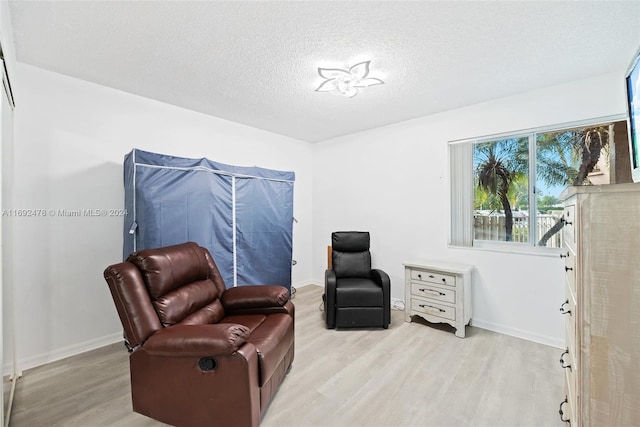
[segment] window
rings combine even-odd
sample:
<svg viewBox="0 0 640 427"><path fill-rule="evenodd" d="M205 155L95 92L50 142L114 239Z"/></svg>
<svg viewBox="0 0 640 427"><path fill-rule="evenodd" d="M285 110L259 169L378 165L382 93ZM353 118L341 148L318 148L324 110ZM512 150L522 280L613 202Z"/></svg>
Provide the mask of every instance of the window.
<svg viewBox="0 0 640 427"><path fill-rule="evenodd" d="M525 247L536 246L558 248L562 246L561 235L563 207L559 199L560 194L568 185L595 185L631 181L621 173L612 173L616 165L622 172L629 168L626 122L618 121L564 127L557 129L542 129L519 133L450 143L451 187L451 223L450 244L456 246L492 247L506 244L513 249L515 244Z"/></svg>
<svg viewBox="0 0 640 427"><path fill-rule="evenodd" d="M491 240L525 242L529 242L527 219L529 208L529 137L514 137L473 143L474 222L473 227L475 240Z"/></svg>

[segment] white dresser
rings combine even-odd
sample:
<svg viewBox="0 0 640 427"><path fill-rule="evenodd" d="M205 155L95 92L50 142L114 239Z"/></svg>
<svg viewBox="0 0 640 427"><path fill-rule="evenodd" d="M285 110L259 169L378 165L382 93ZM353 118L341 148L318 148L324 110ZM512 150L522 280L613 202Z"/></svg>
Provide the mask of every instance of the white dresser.
<svg viewBox="0 0 640 427"><path fill-rule="evenodd" d="M566 319L566 349L559 358L565 378L565 396L560 400L560 418L572 426L640 426L640 184L619 184L600 186L571 187L560 196L564 202L563 251L566 298L559 310Z"/></svg>
<svg viewBox="0 0 640 427"><path fill-rule="evenodd" d="M430 322L439 323L446 323L456 328L456 336L465 338L465 327L471 319L471 285L473 266L448 262L419 260L402 263L405 267L405 322L411 322L411 316L419 316Z"/></svg>

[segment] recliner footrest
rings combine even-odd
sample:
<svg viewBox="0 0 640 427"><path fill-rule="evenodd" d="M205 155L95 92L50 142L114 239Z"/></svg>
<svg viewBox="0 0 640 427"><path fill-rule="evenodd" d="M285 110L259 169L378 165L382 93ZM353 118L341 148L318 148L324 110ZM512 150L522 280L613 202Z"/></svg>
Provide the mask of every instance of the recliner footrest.
<svg viewBox="0 0 640 427"><path fill-rule="evenodd" d="M383 307L349 307L347 308L336 308L336 327L378 327L382 326L383 312Z"/></svg>

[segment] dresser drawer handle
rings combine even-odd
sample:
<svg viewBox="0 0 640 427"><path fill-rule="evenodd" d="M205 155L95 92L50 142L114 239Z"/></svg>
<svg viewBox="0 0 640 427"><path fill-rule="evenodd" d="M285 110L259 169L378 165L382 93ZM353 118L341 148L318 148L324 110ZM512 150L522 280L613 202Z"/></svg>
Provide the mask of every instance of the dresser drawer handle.
<svg viewBox="0 0 640 427"><path fill-rule="evenodd" d="M444 313L446 310L441 309L437 307L431 306L432 305L419 304L419 307L424 308L428 308L426 307L437 310Z"/></svg>
<svg viewBox="0 0 640 427"><path fill-rule="evenodd" d="M567 219L561 218L561 220L564 224L568 225L572 225L572 222L565 220ZM568 217L568 214L567 215Z"/></svg>
<svg viewBox="0 0 640 427"><path fill-rule="evenodd" d="M564 266L566 272L571 271L573 271L573 268L565 266L565 268Z"/></svg>
<svg viewBox="0 0 640 427"><path fill-rule="evenodd" d="M567 349L561 354L560 361L561 367L566 369L567 367L571 372L572 368L571 365L567 364L564 363L566 363L564 360L564 356L569 354L569 350Z"/></svg>
<svg viewBox="0 0 640 427"><path fill-rule="evenodd" d="M567 252L566 255L561 253L560 256L560 258L568 258L569 256L569 252Z"/></svg>
<svg viewBox="0 0 640 427"><path fill-rule="evenodd" d="M570 419L566 419L564 418L563 405L567 404L568 403L568 399L569 398L565 397L564 401L561 402L559 410L559 413L561 421L567 423L571 424Z"/></svg>
<svg viewBox="0 0 640 427"><path fill-rule="evenodd" d="M435 278L435 276L431 274L427 276L430 278L433 279ZM422 280L422 276L423 275L419 274L417 275L420 280ZM443 280L441 281L446 282L446 279L444 278L441 279Z"/></svg>
<svg viewBox="0 0 640 427"><path fill-rule="evenodd" d="M563 314L571 314L571 310L565 310L565 305L569 304L569 300L568 299L561 305L560 310L560 312Z"/></svg>
<svg viewBox="0 0 640 427"><path fill-rule="evenodd" d="M430 289L422 288L420 288L419 291L424 292L430 293L434 295L445 296L446 294L441 292Z"/></svg>

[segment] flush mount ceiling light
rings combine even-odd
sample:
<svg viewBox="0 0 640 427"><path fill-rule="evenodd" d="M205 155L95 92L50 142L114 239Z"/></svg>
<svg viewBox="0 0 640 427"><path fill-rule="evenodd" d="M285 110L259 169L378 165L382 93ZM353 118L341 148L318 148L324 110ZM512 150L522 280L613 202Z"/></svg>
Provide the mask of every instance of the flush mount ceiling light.
<svg viewBox="0 0 640 427"><path fill-rule="evenodd" d="M385 84L382 80L377 78L369 77L369 66L371 61L366 61L353 65L349 69L327 68L318 67L318 74L325 79L318 87L315 91L320 92L326 92L351 98L358 94L359 89L362 88L376 85Z"/></svg>

